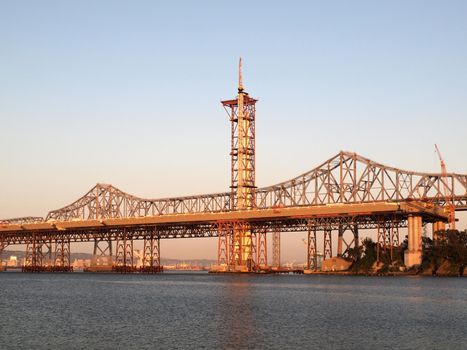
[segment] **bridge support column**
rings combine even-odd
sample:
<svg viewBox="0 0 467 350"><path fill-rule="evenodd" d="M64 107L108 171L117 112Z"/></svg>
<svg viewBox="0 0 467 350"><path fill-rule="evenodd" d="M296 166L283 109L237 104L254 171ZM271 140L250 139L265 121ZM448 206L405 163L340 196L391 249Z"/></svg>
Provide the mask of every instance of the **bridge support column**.
<svg viewBox="0 0 467 350"><path fill-rule="evenodd" d="M123 231L117 234L116 255L116 259L115 264L112 269L117 272L124 273L130 273L135 272L135 268L133 254L133 240L125 228Z"/></svg>
<svg viewBox="0 0 467 350"><path fill-rule="evenodd" d="M232 231L229 224L224 222L219 222L215 225L217 226L218 240L218 251L217 264L217 268L214 272L224 272L229 270L231 260L229 259L230 257L231 248L230 243L232 239Z"/></svg>
<svg viewBox="0 0 467 350"><path fill-rule="evenodd" d="M257 238L257 246L256 244L257 252L257 257L256 261L258 268L263 269L267 268L268 266L267 253L267 238L266 233L267 233L265 229L261 229L256 232Z"/></svg>
<svg viewBox="0 0 467 350"><path fill-rule="evenodd" d="M52 270L54 265L53 255L54 249L53 251L53 246L52 239L50 239L46 241L42 241L40 250L42 263L42 270Z"/></svg>
<svg viewBox="0 0 467 350"><path fill-rule="evenodd" d="M56 238L55 247L54 262L53 271L58 272L72 272L70 253L70 240L63 236Z"/></svg>
<svg viewBox="0 0 467 350"><path fill-rule="evenodd" d="M273 231L273 242L272 240L273 257L272 266L278 269L280 268L281 264L281 235L280 231L276 228L274 228Z"/></svg>
<svg viewBox="0 0 467 350"><path fill-rule="evenodd" d="M256 234L252 231L249 223L242 221L233 222L233 232L230 247L230 260L231 258L230 267L231 271L236 272L249 272L253 271L257 268L255 260L256 258Z"/></svg>
<svg viewBox="0 0 467 350"><path fill-rule="evenodd" d="M344 230L345 232L343 225L339 225L338 232L337 252L337 256L340 257L343 255L343 246L344 238L343 240Z"/></svg>
<svg viewBox="0 0 467 350"><path fill-rule="evenodd" d="M329 258L332 258L332 238L331 234L332 232L331 228L325 228L324 231L324 243L323 256L323 260L325 260Z"/></svg>
<svg viewBox="0 0 467 350"><path fill-rule="evenodd" d="M317 271L318 267L317 259L316 238L316 228L310 228L310 225L308 228L307 253L307 270L312 270Z"/></svg>
<svg viewBox="0 0 467 350"><path fill-rule="evenodd" d="M229 260L228 265L230 271L234 271L237 264L238 264L239 260L239 256L241 252L241 246L239 240L239 236L238 232L234 229L234 224L232 224L232 229L230 234L228 238L228 246L229 244L228 251L228 256Z"/></svg>
<svg viewBox="0 0 467 350"><path fill-rule="evenodd" d="M141 272L148 273L158 273L163 271L163 267L161 266L160 257L160 237L156 235L155 229L149 236L144 238L143 255L143 259L142 263Z"/></svg>
<svg viewBox="0 0 467 350"><path fill-rule="evenodd" d="M358 231L357 224L353 224L355 225L340 225L341 237L341 244L342 248L341 249L342 252L339 257L350 258L349 253L350 249L358 247ZM349 230L351 235L351 239L349 243L346 241L345 236L347 230ZM339 247L338 250L339 252Z"/></svg>
<svg viewBox="0 0 467 350"><path fill-rule="evenodd" d="M355 224L353 228L354 242L354 248L358 248L360 246L359 237L359 233L358 224Z"/></svg>
<svg viewBox="0 0 467 350"><path fill-rule="evenodd" d="M408 248L404 254L404 262L406 267L409 268L421 264L422 256L422 217L418 215L409 215L408 220Z"/></svg>
<svg viewBox="0 0 467 350"><path fill-rule="evenodd" d="M246 258L247 256L246 265L249 272L258 270L259 266L257 259L258 254L257 249L258 248L257 243L257 233L250 229L249 232L249 237L244 237L244 244L246 244L249 250L247 253ZM247 227L250 227L249 223Z"/></svg>
<svg viewBox="0 0 467 350"><path fill-rule="evenodd" d="M388 224L386 220L384 219L383 219L378 222L377 233L377 238L376 253L377 257L376 260L380 263L383 253L386 253L390 240L390 229Z"/></svg>
<svg viewBox="0 0 467 350"><path fill-rule="evenodd" d="M380 262L384 255L386 263L391 263L395 260L395 256L394 249L399 247L399 232L397 222L392 219L389 221L386 219L382 219L378 224L378 239L376 249L377 247L377 261Z"/></svg>
<svg viewBox="0 0 467 350"><path fill-rule="evenodd" d="M437 221L432 224L432 236L433 240L438 240L439 238L438 234L436 233L439 231L444 231L446 228L446 226L444 222L440 221Z"/></svg>
<svg viewBox="0 0 467 350"><path fill-rule="evenodd" d="M398 223L397 221L393 221L391 222L390 235L390 243L391 247L390 248L390 252L391 262L395 261L395 253L394 251L397 247L398 251L400 247L400 243L399 230Z"/></svg>
<svg viewBox="0 0 467 350"><path fill-rule="evenodd" d="M38 241L35 234L33 234L32 239L28 242L26 247L25 262L22 269L23 272L39 272L44 270L43 263L43 257L42 248L43 242Z"/></svg>
<svg viewBox="0 0 467 350"><path fill-rule="evenodd" d="M93 255L91 261L91 271L96 271L100 269L110 269L112 266L112 242L110 238L98 237L100 238L95 238L94 243Z"/></svg>

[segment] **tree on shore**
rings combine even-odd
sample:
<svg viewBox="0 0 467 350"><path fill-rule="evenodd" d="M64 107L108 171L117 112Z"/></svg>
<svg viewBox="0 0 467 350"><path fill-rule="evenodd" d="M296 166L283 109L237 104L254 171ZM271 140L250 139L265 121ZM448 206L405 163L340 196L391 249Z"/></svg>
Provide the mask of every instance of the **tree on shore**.
<svg viewBox="0 0 467 350"><path fill-rule="evenodd" d="M448 261L453 274L462 275L464 270L467 265L467 231L449 230L445 230L436 232L437 238L438 239L434 240L424 237L423 240L423 249L422 268L426 269L431 267L435 273L445 261Z"/></svg>
<svg viewBox="0 0 467 350"><path fill-rule="evenodd" d="M422 237L422 242L423 252L421 270L433 269L434 274L447 261L450 269L449 273L455 275L462 275L464 270L467 266L467 231L448 230L436 232L438 239L434 240L427 237ZM384 249L370 238L365 238L358 247L349 248L347 257L354 261L350 269L355 272L369 272L373 270L377 257L377 250L379 247L379 262L383 265L379 267L379 272L384 273L393 270L398 270L399 266L402 266L404 261L404 253L408 248L407 236L399 247L393 247L393 254L392 259L390 249Z"/></svg>
<svg viewBox="0 0 467 350"><path fill-rule="evenodd" d="M407 245L406 241L399 247L393 247L392 254L390 247L384 248L370 238L365 238L360 246L348 249L348 257L353 260L353 264L351 270L355 272L369 272L373 270L378 257L378 248L379 250L379 270L377 271L384 273L393 270L398 270L399 266L403 264L403 247Z"/></svg>
<svg viewBox="0 0 467 350"><path fill-rule="evenodd" d="M376 260L376 243L370 238L365 238L362 242L358 247L350 248L349 251L349 256L354 262L351 268L352 271L359 272L367 272L371 270Z"/></svg>

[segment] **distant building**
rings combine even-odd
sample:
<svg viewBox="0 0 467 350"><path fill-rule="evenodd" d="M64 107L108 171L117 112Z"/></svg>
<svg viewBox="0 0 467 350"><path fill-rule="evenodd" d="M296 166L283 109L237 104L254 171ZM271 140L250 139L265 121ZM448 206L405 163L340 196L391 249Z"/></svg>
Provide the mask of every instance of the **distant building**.
<svg viewBox="0 0 467 350"><path fill-rule="evenodd" d="M73 269L76 270L80 270L91 266L91 260L89 259L75 259L73 263L72 264Z"/></svg>
<svg viewBox="0 0 467 350"><path fill-rule="evenodd" d="M17 267L18 265L18 261L17 256L14 256L12 254L7 262L7 266L10 267Z"/></svg>

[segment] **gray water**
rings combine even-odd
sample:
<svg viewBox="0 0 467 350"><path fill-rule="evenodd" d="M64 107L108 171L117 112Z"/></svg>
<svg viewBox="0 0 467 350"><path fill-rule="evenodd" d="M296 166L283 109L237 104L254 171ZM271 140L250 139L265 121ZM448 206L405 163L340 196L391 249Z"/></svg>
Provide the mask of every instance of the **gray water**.
<svg viewBox="0 0 467 350"><path fill-rule="evenodd" d="M87 274L45 274L0 273L0 349L289 349L340 349L379 349L383 348L406 349L467 349L467 278L427 278L409 277L395 278L286 275L211 275L203 273L148 275Z"/></svg>

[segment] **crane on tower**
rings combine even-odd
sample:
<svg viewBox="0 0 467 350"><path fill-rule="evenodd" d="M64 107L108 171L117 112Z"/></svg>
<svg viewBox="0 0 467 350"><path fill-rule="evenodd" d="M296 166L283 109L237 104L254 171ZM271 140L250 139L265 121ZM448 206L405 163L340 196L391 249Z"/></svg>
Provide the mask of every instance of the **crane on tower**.
<svg viewBox="0 0 467 350"><path fill-rule="evenodd" d="M441 171L441 180L443 184L444 192L445 207L446 207L448 213L448 217L449 229L454 230L455 228L455 206L453 200L453 194L449 188L448 183L448 178L446 166L445 162L436 143L435 148L437 154L440 161Z"/></svg>

